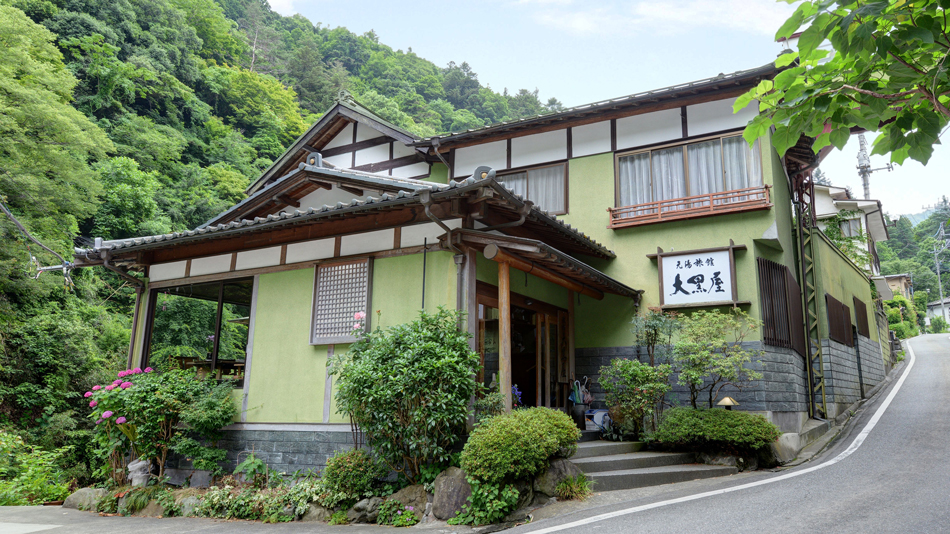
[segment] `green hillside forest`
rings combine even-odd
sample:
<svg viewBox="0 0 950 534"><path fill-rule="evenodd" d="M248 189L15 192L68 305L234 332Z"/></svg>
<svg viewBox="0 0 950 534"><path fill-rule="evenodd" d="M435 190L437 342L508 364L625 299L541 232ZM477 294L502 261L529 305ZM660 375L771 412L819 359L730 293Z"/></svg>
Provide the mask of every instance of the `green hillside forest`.
<svg viewBox="0 0 950 534"><path fill-rule="evenodd" d="M561 109L556 98L541 104L536 91L496 92L481 84L468 63L438 66L412 53L385 46L372 31L359 36L343 28L316 24L299 15L284 17L274 12L263 0L0 0L0 201L41 241L67 258L83 236L117 238L191 229L243 198L245 187L346 90L386 120L422 136L454 131ZM0 216L0 426L47 450L71 445L61 463L80 484L90 480L91 422L84 417L82 393L125 367L133 292L129 285L106 270L90 269L73 272L74 290L64 291L63 275L54 272L32 279L31 255L45 266L59 261L28 240L6 217Z"/></svg>

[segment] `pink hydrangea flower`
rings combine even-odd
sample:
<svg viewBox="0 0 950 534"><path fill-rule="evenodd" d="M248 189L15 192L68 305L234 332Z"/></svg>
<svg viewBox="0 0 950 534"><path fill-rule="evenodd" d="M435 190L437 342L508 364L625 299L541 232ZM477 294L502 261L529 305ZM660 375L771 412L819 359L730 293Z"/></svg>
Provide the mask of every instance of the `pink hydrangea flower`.
<svg viewBox="0 0 950 534"><path fill-rule="evenodd" d="M357 323L356 322L353 326L353 329L359 329L363 326L361 324Z"/></svg>
<svg viewBox="0 0 950 534"><path fill-rule="evenodd" d="M154 370L150 367L146 367L144 371L145 373L149 373L153 371Z"/></svg>
<svg viewBox="0 0 950 534"><path fill-rule="evenodd" d="M88 391L84 394L84 398L87 398L92 396L94 394L90 391Z"/></svg>
<svg viewBox="0 0 950 534"><path fill-rule="evenodd" d="M131 374L140 374L143 372L142 369L137 367L131 371Z"/></svg>
<svg viewBox="0 0 950 534"><path fill-rule="evenodd" d="M127 419L124 417L119 417L114 421L118 424L123 424L127 422Z"/></svg>
<svg viewBox="0 0 950 534"><path fill-rule="evenodd" d="M101 418L100 420L97 420L95 424L98 425L102 422Z"/></svg>
<svg viewBox="0 0 950 534"><path fill-rule="evenodd" d="M105 419L107 419L111 417L113 414L113 412L111 411L106 411L102 414L102 418Z"/></svg>
<svg viewBox="0 0 950 534"><path fill-rule="evenodd" d="M132 386L134 384L130 382L123 382L120 386L123 390L128 388Z"/></svg>
<svg viewBox="0 0 950 534"><path fill-rule="evenodd" d="M116 386L113 384L110 385L105 387L105 390L110 391L114 390Z"/></svg>
<svg viewBox="0 0 950 534"><path fill-rule="evenodd" d="M364 320L366 316L365 312L361 311L354 313L354 319L358 321L360 321Z"/></svg>
<svg viewBox="0 0 950 534"><path fill-rule="evenodd" d="M122 370L124 371L119 371L117 376L120 378L121 378L125 377L128 373L128 371Z"/></svg>
<svg viewBox="0 0 950 534"><path fill-rule="evenodd" d="M116 385L120 384L124 381L121 379L117 379L113 381L113 384Z"/></svg>
<svg viewBox="0 0 950 534"><path fill-rule="evenodd" d="M89 404L90 408L95 408L97 405L98 404L97 401L93 400L92 402L91 400Z"/></svg>
<svg viewBox="0 0 950 534"><path fill-rule="evenodd" d="M103 388L99 385L94 385L92 389L93 391L97 391Z"/></svg>

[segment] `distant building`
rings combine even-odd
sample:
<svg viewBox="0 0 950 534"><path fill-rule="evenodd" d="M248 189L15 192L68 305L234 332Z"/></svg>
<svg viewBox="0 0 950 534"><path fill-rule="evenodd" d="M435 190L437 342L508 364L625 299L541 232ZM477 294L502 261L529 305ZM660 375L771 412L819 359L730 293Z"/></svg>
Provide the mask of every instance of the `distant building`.
<svg viewBox="0 0 950 534"><path fill-rule="evenodd" d="M852 213L839 223L842 234L846 237L856 237L864 235L865 239L860 243L861 247L869 253L871 260L869 265L858 265L871 272L872 276L880 276L880 263L876 249L876 243L885 241L889 238L880 200L867 200L853 198L846 188L815 184L815 210L819 228L824 232L830 219L842 213Z"/></svg>
<svg viewBox="0 0 950 534"><path fill-rule="evenodd" d="M939 300L927 303L927 313L926 318L928 326L932 319L942 315L947 322L950 323L950 296L941 301Z"/></svg>
<svg viewBox="0 0 950 534"><path fill-rule="evenodd" d="M913 282L911 273L901 273L903 274L888 275L881 277L875 278L876 287L884 300L890 300L894 298L894 295L901 295L908 299L913 299ZM883 284L878 281L883 281Z"/></svg>

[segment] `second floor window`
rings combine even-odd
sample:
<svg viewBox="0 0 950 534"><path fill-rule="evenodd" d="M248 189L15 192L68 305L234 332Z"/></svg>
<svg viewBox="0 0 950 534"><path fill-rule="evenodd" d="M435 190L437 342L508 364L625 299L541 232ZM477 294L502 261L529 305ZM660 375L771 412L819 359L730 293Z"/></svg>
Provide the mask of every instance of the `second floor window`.
<svg viewBox="0 0 950 534"><path fill-rule="evenodd" d="M861 219L851 219L849 220L841 221L840 226L841 231L843 236L850 238L856 237L860 237L861 233Z"/></svg>
<svg viewBox="0 0 950 534"><path fill-rule="evenodd" d="M515 193L534 202L539 208L558 215L567 213L567 186L565 164L541 167L504 175L498 178Z"/></svg>
<svg viewBox="0 0 950 534"><path fill-rule="evenodd" d="M667 148L642 151L618 156L617 162L617 206L629 206L745 189L762 185L762 163L758 140L751 149L741 135L736 135Z"/></svg>

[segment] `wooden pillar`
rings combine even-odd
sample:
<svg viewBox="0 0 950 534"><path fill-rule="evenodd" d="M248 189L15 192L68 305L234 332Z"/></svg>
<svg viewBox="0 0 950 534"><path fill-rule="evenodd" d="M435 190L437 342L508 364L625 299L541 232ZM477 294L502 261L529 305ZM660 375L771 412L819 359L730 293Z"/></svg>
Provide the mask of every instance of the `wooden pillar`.
<svg viewBox="0 0 950 534"><path fill-rule="evenodd" d="M542 352L543 318L543 314L539 313L535 313L535 322L536 366L536 399L535 406L543 406L543 369Z"/></svg>
<svg viewBox="0 0 950 534"><path fill-rule="evenodd" d="M477 269L477 250L470 248L466 248L464 269L465 275L465 306L467 326L468 331L473 337L470 345L473 350L478 350L482 352L480 348L477 348L477 337L479 334L479 326L478 309L476 291Z"/></svg>
<svg viewBox="0 0 950 534"><path fill-rule="evenodd" d="M557 365L556 356L552 365L551 341L551 327L552 323L551 316L545 315L544 344L544 357L547 364L545 367L545 375L544 380L549 389L552 382L551 375L551 369L553 365ZM547 394L544 400L544 406L551 407L551 395Z"/></svg>
<svg viewBox="0 0 950 534"><path fill-rule="evenodd" d="M499 293L498 297L499 307L499 359L500 391L504 394L506 411L512 410L512 390L511 337L512 332L511 323L510 278L510 271L509 264L505 262L499 262Z"/></svg>
<svg viewBox="0 0 950 534"><path fill-rule="evenodd" d="M572 291L568 289L568 304L567 333L568 366L569 366L567 375L570 381L575 380L575 304L576 294Z"/></svg>

